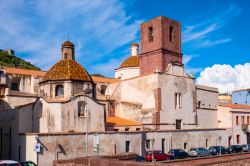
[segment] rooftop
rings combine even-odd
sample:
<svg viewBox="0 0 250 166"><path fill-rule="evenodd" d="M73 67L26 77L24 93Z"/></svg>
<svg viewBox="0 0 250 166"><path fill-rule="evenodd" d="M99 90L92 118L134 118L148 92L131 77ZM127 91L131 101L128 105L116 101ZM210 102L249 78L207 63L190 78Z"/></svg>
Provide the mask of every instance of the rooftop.
<svg viewBox="0 0 250 166"><path fill-rule="evenodd" d="M134 121L126 119L125 119L118 117L106 117L106 122L107 126L138 126L142 125L141 123Z"/></svg>
<svg viewBox="0 0 250 166"><path fill-rule="evenodd" d="M6 73L13 74L28 75L34 76L43 77L45 76L46 72L37 70L24 69L16 68L10 68L6 67L4 68L6 71Z"/></svg>

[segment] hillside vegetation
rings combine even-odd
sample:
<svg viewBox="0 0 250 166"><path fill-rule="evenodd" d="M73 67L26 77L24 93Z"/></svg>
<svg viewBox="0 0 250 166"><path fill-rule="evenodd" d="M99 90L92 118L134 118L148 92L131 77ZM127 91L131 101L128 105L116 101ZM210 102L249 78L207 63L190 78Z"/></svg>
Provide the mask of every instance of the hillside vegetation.
<svg viewBox="0 0 250 166"><path fill-rule="evenodd" d="M15 56L16 55L11 55L4 51L0 51L0 68L1 66L4 67L12 67L26 69L37 70L41 70L41 69L33 65L29 62L27 62L24 60Z"/></svg>

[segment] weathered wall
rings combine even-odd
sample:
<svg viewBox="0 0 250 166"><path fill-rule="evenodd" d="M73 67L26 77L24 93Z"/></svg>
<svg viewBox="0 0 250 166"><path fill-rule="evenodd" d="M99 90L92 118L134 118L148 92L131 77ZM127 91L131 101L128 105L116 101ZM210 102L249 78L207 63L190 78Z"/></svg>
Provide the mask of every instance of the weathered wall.
<svg viewBox="0 0 250 166"><path fill-rule="evenodd" d="M218 123L218 119L217 115L218 109L218 101L219 93L217 88L214 88L200 85L196 85L196 101L197 115L198 124L200 128L217 128L219 124Z"/></svg>
<svg viewBox="0 0 250 166"><path fill-rule="evenodd" d="M232 128L232 115L231 111L230 113L231 109L232 108L228 107L219 106L218 109L217 115L219 123L217 124L219 124L219 128Z"/></svg>
<svg viewBox="0 0 250 166"><path fill-rule="evenodd" d="M115 72L115 78L118 78L122 80L131 78L136 77L140 75L140 71L139 67L126 67L124 68L116 69Z"/></svg>
<svg viewBox="0 0 250 166"><path fill-rule="evenodd" d="M250 124L247 124L247 117L250 117L250 113L245 110L241 109L232 109L232 134L233 132L232 143L235 144L247 144L247 132L246 132L249 128L249 126ZM246 124L248 129L244 131L242 128L243 123L244 124ZM241 136L240 137L239 142L237 142L237 135ZM238 115L238 125L236 122L236 118ZM243 118L244 116L244 120L243 122Z"/></svg>
<svg viewBox="0 0 250 166"><path fill-rule="evenodd" d="M79 96L74 98L67 102L51 102L49 103L45 100L41 98L35 103L34 108L35 113L34 114L34 118L35 132L43 132L41 133L48 132L78 132L85 131L86 125L88 121L89 131L105 131L104 116L104 106L98 103L89 97ZM78 115L78 101L87 102L87 109L89 112L89 117L80 118Z"/></svg>
<svg viewBox="0 0 250 166"><path fill-rule="evenodd" d="M161 101L160 122L163 123L167 123L170 125L166 125L159 127L162 129L175 129L176 120L181 120L182 122L182 128L184 129L188 129L195 128L194 121L194 104L193 106L194 100L194 79L186 74L185 75L184 68L182 67L169 65L167 72L164 74L159 75L159 86L161 89L161 94L162 98ZM177 93L181 94L181 102L180 100L181 105L175 105L176 101L175 100L175 94Z"/></svg>
<svg viewBox="0 0 250 166"><path fill-rule="evenodd" d="M23 105L31 103L34 103L37 98L36 96L21 96L23 95L16 96L12 95L9 95L5 96L4 100L5 102L4 109L12 109L17 106Z"/></svg>
<svg viewBox="0 0 250 166"><path fill-rule="evenodd" d="M125 151L125 142L130 140L130 152L134 152L141 155L145 155L145 140L155 139L154 148L161 150L163 145L165 147L165 152L168 152L170 148L183 148L185 142L187 145L187 149L192 148L190 147L206 146L206 139L208 139L208 146L215 145L227 145L227 133L223 130L199 130L195 131L189 130L191 131L184 131L180 132L176 131L170 131L148 132L121 132L117 133L113 132L99 133L100 151L100 155L112 155L126 152ZM68 159L83 156L85 156L85 149L86 147L85 136L81 134L75 134L40 134L39 137L41 142L44 146L42 153L39 153L38 160L40 165L52 165L52 161L58 159ZM94 133L90 133L88 136L88 151L89 155L97 155L93 150L93 137ZM219 136L223 137L222 138L221 142L217 141ZM164 145L161 144L163 138L166 140ZM56 154L61 151L61 153Z"/></svg>

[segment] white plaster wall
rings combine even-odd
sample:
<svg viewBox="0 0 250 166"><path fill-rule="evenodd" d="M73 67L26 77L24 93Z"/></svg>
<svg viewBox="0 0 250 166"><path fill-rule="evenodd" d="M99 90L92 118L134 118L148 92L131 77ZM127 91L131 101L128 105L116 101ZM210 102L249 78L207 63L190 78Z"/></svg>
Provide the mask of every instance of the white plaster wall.
<svg viewBox="0 0 250 166"><path fill-rule="evenodd" d="M131 78L136 77L140 75L140 71L139 67L126 67L124 68L116 69L115 72L115 78L118 78L122 80Z"/></svg>
<svg viewBox="0 0 250 166"><path fill-rule="evenodd" d="M238 109L232 109L232 127L233 139L232 137L233 144L237 144L237 135L240 135L240 144L246 144L247 142L247 136L246 132L243 132L242 128L242 124L247 124L247 116L250 116L250 113L246 112L246 110ZM240 117L239 118L239 123L237 126L236 121L236 116ZM241 117L244 116L245 122L242 122Z"/></svg>
<svg viewBox="0 0 250 166"><path fill-rule="evenodd" d="M225 130L203 130L198 131L191 131L173 132L169 131L151 132L113 132L99 133L100 155L113 155L116 150L116 154L125 153L125 142L130 140L130 152L134 152L141 155L145 155L145 140L155 139L154 149L161 150L162 148L162 139L165 138L165 152L168 152L170 148L183 148L185 141L187 144L187 150L193 147L206 146L206 139L208 139L208 146L218 145L227 146L227 141L228 135ZM62 146L66 153L67 154L59 154L59 159L68 159L77 157L84 156L86 147L85 136L80 134L71 134L67 135L57 135L40 136L41 142L47 147L48 151L44 151L43 155L39 155L39 159L40 165L52 165L52 161L55 160L56 153L59 149L58 144ZM93 149L93 137L94 133L90 133L88 136L88 154L91 156L95 156L96 154ZM221 137L221 141L219 141L219 137Z"/></svg>
<svg viewBox="0 0 250 166"><path fill-rule="evenodd" d="M219 106L218 109L217 113L219 128L232 128L232 114L231 111L230 113L231 109L232 108L228 107Z"/></svg>
<svg viewBox="0 0 250 166"><path fill-rule="evenodd" d="M108 88L108 92L112 99L116 100L116 116L124 118L138 121L146 123L148 123L152 122L152 112L155 111L155 102L153 90L157 88L158 82L157 75L154 74L146 76L129 79L123 81L110 84Z"/></svg>
<svg viewBox="0 0 250 166"><path fill-rule="evenodd" d="M32 97L26 96L6 96L4 99L5 103L6 101L5 108L6 109L13 108L17 106L23 105L35 102L35 101L37 98L36 96Z"/></svg>
<svg viewBox="0 0 250 166"><path fill-rule="evenodd" d="M35 132L47 133L48 132L59 132L62 130L61 121L62 120L61 117L62 116L61 109L61 104L59 103L47 103L44 99L40 98L39 98L34 105L34 128Z"/></svg>
<svg viewBox="0 0 250 166"><path fill-rule="evenodd" d="M194 82L193 78L186 76L188 75L183 75L180 77L175 75L169 74L161 74L159 77L159 87L161 88L162 102L161 100L162 109L160 113L160 122L163 123L168 123L172 125L166 125L159 127L162 129L175 129L175 124L177 119L183 120L182 121L182 128L184 129L188 129L195 128L194 122L194 115L195 115L193 102L194 104ZM182 97L181 108L177 107L176 109L175 107L175 93L180 93ZM179 73L181 73L181 70L179 70Z"/></svg>
<svg viewBox="0 0 250 166"><path fill-rule="evenodd" d="M33 105L31 104L29 105L28 105L17 110L18 115L19 114L18 118L19 116L19 132L21 133L30 132L34 132L32 131L33 129L32 114L33 112L32 107Z"/></svg>
<svg viewBox="0 0 250 166"><path fill-rule="evenodd" d="M92 99L88 97L81 96L75 97L77 98L71 100L70 102L62 103L62 131L65 132L72 131L77 132L81 132L86 131L86 127L88 122L88 131L103 131L105 130L104 117L105 119L104 113L105 115L104 109L104 105L98 103ZM87 104L87 109L89 113L88 116L90 117L86 117L82 118L78 117L78 102L81 101L85 101Z"/></svg>
<svg viewBox="0 0 250 166"><path fill-rule="evenodd" d="M217 128L219 127L217 114L218 108L218 101L219 95L218 90L217 88L207 87L209 86L196 85L196 94L197 100L196 104L197 110L198 120L199 128ZM200 106L198 106L198 104L200 101Z"/></svg>
<svg viewBox="0 0 250 166"><path fill-rule="evenodd" d="M66 132L79 132L86 131L86 126L88 121L88 131L105 131L104 116L104 106L96 102L92 99L88 97L84 98L83 96L79 96L67 102L59 103L47 103L44 99L40 98L35 104L34 108L35 114L35 131L43 133ZM89 117L87 121L87 117L83 118L78 117L78 101L87 101L87 108L89 112Z"/></svg>

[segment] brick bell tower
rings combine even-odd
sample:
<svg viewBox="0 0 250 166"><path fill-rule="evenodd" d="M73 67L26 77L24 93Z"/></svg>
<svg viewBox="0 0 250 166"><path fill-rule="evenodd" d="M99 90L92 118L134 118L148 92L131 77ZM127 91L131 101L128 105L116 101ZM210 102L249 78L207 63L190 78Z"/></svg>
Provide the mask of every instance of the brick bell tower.
<svg viewBox="0 0 250 166"><path fill-rule="evenodd" d="M146 75L154 73L156 71L163 72L166 68L168 64L174 62L178 62L182 64L181 41L181 23L163 16L159 16L140 25L140 31L141 34L140 39L141 50L140 59L140 75Z"/></svg>

